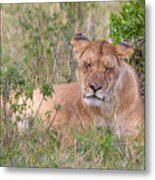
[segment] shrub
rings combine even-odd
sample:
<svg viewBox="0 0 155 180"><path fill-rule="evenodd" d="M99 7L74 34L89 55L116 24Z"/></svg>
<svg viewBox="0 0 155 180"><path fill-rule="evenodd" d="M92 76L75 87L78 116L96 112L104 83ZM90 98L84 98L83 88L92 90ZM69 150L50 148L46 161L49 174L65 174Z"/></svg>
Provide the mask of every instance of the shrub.
<svg viewBox="0 0 155 180"><path fill-rule="evenodd" d="M141 90L142 95L144 95L144 81L145 61L145 56L144 47L145 43L144 34L145 33L144 16L145 11L144 10L145 6L145 1L143 0L133 0L135 1L130 1L122 5L122 7L119 13L117 14L112 13L110 17L110 32L109 37L112 38L114 44L116 44L122 41L123 40L128 40L132 45L134 49L134 53L129 62L133 67L137 70L139 78L140 78Z"/></svg>

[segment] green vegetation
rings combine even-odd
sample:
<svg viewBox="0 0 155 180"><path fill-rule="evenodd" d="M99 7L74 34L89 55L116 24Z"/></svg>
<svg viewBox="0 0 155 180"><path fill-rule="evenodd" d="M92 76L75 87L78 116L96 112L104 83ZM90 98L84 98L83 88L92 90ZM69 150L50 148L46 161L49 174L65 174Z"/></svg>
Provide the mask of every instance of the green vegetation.
<svg viewBox="0 0 155 180"><path fill-rule="evenodd" d="M74 146L63 149L63 151L59 149L60 145L58 141L59 137L58 133L55 133L48 129L42 128L42 123L36 118L34 127L20 134L14 129L13 134L9 140L9 143L3 140L4 146L1 151L1 165L6 166L31 167L48 167L59 168L57 167L66 168L87 168L110 169L144 169L144 148L140 141L141 137L135 142L134 140L127 141L114 136L110 134L108 130L102 128L98 129L94 126L85 133L78 133L72 129L71 132L72 136L74 139ZM10 122L10 128L16 127ZM2 132L2 136L5 137L3 133Z"/></svg>
<svg viewBox="0 0 155 180"><path fill-rule="evenodd" d="M129 40L133 45L135 52L133 56L129 61L136 69L139 74L142 88L144 87L144 1L137 1L127 2L95 2L79 3L55 3L33 4L7 4L1 6L1 18L2 22L1 33L1 81L0 85L2 100L1 105L4 107L1 110L1 124L0 139L1 145L0 162L1 166L35 167L88 168L111 169L144 169L144 146L141 141L144 135L142 129L142 132L136 141L127 139L121 139L110 134L109 130L102 128L96 128L94 124L87 132L78 133L74 129L70 129L74 142L74 146L60 150L59 132L54 132L44 127L41 120L37 116L28 118L28 128L21 132L18 131L17 123L23 121L20 116L14 123L11 118L10 120L7 104L11 104L11 109L20 114L24 114L27 107L25 103L21 104L11 102L10 93L14 91L14 99L18 101L24 94L27 100L33 98L33 93L34 89L39 88L44 98L54 95L53 84L62 82L67 83L76 81L75 74L75 62L70 44L71 38L78 32L85 32L90 39L104 39L109 40L110 36L115 44L124 39ZM57 112L61 110L61 105L56 104L55 108Z"/></svg>
<svg viewBox="0 0 155 180"><path fill-rule="evenodd" d="M122 7L119 14L117 15L113 13L111 14L110 19L110 33L109 35L112 39L114 44L116 44L122 41L123 40L127 40L131 43L134 50L134 53L131 59L129 59L129 63L137 70L141 87L141 94L144 95L144 84L145 58L145 42L144 35L145 31L144 12L145 14L144 9L145 1L143 0L137 0L133 1L130 1L124 5Z"/></svg>

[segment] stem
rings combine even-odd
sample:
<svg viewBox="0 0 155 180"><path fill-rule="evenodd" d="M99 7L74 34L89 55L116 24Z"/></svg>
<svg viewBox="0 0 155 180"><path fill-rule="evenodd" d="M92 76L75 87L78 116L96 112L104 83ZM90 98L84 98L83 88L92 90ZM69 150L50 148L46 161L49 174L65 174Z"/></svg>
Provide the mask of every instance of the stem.
<svg viewBox="0 0 155 180"><path fill-rule="evenodd" d="M34 118L32 118L29 124L30 125L32 125L34 121L35 118L36 120L37 115L42 104L44 99L46 98L43 96L40 102L36 112Z"/></svg>
<svg viewBox="0 0 155 180"><path fill-rule="evenodd" d="M8 116L6 104L6 97L3 97L3 105L4 117L4 121L6 132L6 141L8 141L8 131L9 133L8 128L8 123L7 122Z"/></svg>
<svg viewBox="0 0 155 180"><path fill-rule="evenodd" d="M55 119L57 115L58 111L56 111L53 118L49 124L47 128L47 130L51 128Z"/></svg>

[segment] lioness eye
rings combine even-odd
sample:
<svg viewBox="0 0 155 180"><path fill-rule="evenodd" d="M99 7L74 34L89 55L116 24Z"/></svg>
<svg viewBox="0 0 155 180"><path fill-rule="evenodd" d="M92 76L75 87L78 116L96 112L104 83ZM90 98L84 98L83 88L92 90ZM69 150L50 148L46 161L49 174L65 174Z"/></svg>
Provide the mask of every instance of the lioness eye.
<svg viewBox="0 0 155 180"><path fill-rule="evenodd" d="M85 61L84 60L84 65L86 68L90 68L91 66L91 64Z"/></svg>
<svg viewBox="0 0 155 180"><path fill-rule="evenodd" d="M114 68L112 67L106 67L105 70L106 73L112 72Z"/></svg>
<svg viewBox="0 0 155 180"><path fill-rule="evenodd" d="M105 70L105 72L109 72L110 68L106 67Z"/></svg>

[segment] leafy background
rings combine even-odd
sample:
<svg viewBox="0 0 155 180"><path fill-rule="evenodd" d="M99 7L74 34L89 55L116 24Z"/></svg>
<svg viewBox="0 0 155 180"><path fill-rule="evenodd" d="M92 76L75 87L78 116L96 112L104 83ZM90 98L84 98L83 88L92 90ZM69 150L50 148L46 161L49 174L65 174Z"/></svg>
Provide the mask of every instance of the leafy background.
<svg viewBox="0 0 155 180"><path fill-rule="evenodd" d="M116 44L125 39L131 43L135 51L131 59L127 60L137 71L141 89L142 98L144 98L144 74L145 70L144 51L144 0L135 0L127 2L100 2L70 3L51 3L29 4L9 4L1 5L1 93L3 101L1 112L1 150L0 157L2 166L39 167L52 167L91 168L114 169L144 169L144 146L141 140L143 137L143 130L137 141L121 139L110 134L109 131L103 128L98 129L94 126L84 134L80 134L72 129L72 135L75 140L75 144L73 148L66 148L63 152L59 150L59 141L58 135L50 130L43 128L42 121L36 117L29 119L31 125L26 132L18 132L17 123L13 123L9 116L6 104L9 103L14 111L22 113L27 109L26 104L19 105L10 101L10 92L14 90L16 101L24 94L28 98L32 99L34 89L39 88L44 97L53 95L53 84L63 82L68 83L76 81L75 72L76 62L74 58L70 44L71 38L78 32L82 32L92 39L102 39L111 41ZM21 118L16 121L22 121Z"/></svg>

